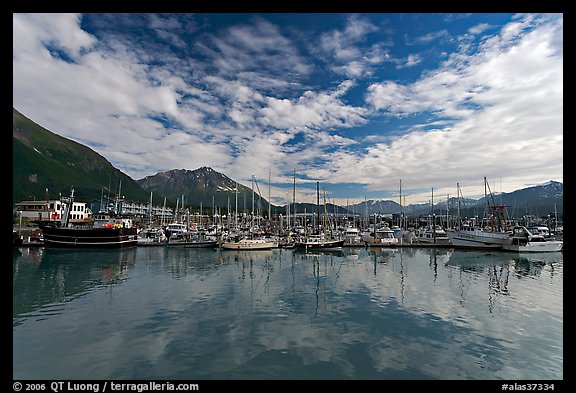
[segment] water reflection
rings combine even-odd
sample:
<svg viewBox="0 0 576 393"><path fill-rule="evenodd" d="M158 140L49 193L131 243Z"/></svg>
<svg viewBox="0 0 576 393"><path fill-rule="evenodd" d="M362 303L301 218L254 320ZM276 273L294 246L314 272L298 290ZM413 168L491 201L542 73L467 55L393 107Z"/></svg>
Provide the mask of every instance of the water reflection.
<svg viewBox="0 0 576 393"><path fill-rule="evenodd" d="M562 260L549 255L544 259L500 253L490 254L428 248L343 249L341 253L298 252L294 250L230 251L161 247L105 252L43 250L27 251L14 257L14 377L44 379L391 379L562 379ZM106 291L113 288L118 296L110 298Z"/></svg>
<svg viewBox="0 0 576 393"><path fill-rule="evenodd" d="M24 319L35 317L40 318L60 312L62 303L71 301L75 298L94 288L103 287L110 287L128 279L128 270L134 268L136 249L120 250L81 250L47 249L34 247L32 248L22 248L22 252L14 256L13 263L13 325L19 325ZM53 305L49 310L44 310L42 314L37 315L32 312L47 305Z"/></svg>

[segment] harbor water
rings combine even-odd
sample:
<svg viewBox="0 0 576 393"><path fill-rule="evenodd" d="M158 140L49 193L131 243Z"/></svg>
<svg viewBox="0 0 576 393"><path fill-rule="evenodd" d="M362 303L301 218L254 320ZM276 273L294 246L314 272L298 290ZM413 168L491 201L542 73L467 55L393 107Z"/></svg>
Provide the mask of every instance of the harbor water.
<svg viewBox="0 0 576 393"><path fill-rule="evenodd" d="M308 253L297 250L238 251L168 247L141 247L119 250L75 250L22 247L13 251L13 378L42 380L97 379L112 380L537 380L563 380L563 253L546 253L531 255L503 252L461 251L448 248L346 248L337 252Z"/></svg>

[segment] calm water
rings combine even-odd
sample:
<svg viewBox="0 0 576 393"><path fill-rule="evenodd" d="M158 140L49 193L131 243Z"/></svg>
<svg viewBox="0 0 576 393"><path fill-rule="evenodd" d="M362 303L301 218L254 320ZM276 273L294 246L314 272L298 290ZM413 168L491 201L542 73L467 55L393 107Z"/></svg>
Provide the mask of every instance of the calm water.
<svg viewBox="0 0 576 393"><path fill-rule="evenodd" d="M563 253L548 253L531 256L500 252L453 251L448 249L402 248L381 250L349 249L330 254L307 254L292 250L242 252L181 248L143 247L126 250L67 250L24 248L13 253L13 379L190 379L320 379L563 380Z"/></svg>

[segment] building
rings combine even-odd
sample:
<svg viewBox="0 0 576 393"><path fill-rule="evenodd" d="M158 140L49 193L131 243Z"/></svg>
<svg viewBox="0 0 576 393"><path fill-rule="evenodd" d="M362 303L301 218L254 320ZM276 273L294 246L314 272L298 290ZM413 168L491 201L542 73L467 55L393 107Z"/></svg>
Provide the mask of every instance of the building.
<svg viewBox="0 0 576 393"><path fill-rule="evenodd" d="M42 200L38 201L22 201L15 204L16 210L16 214L32 223L42 221L60 221L62 218L66 205L66 204L59 200ZM86 203L82 202L73 202L71 211L70 212L69 221L73 223L80 223L90 221L92 214L91 210L86 207Z"/></svg>

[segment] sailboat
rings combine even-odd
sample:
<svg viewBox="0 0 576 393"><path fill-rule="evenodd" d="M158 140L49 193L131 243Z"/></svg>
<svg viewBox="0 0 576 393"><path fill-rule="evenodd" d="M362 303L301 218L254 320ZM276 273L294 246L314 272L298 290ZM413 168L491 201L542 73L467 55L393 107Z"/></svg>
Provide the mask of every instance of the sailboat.
<svg viewBox="0 0 576 393"><path fill-rule="evenodd" d="M252 216L250 236L238 234L226 241L224 241L220 244L221 249L230 250L269 250L273 248L278 248L278 242L267 239L254 237L254 199L254 176L252 176ZM237 196L238 188L236 184L236 200Z"/></svg>
<svg viewBox="0 0 576 393"><path fill-rule="evenodd" d="M326 234L326 232L317 230L312 234L308 234L298 239L295 243L295 247L299 249L309 250L310 249L321 249L325 250L332 249L341 249L344 244L344 239L336 238L332 235L331 224L326 222L322 228L330 228L330 234ZM324 217L325 221L327 217L326 206L326 197L324 193ZM317 181L317 211L319 206L319 185Z"/></svg>

